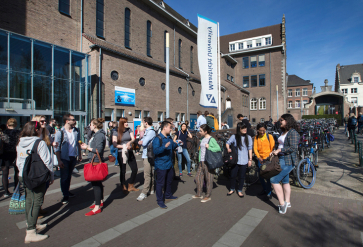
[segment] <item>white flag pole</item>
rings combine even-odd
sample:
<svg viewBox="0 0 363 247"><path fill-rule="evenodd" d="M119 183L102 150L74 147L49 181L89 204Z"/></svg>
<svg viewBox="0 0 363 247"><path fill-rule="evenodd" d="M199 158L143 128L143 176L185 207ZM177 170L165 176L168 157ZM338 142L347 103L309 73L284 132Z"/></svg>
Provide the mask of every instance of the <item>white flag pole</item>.
<svg viewBox="0 0 363 247"><path fill-rule="evenodd" d="M218 78L217 76L218 84L218 100L219 122L218 120L219 129L221 129L221 95L220 97L221 89L220 72L220 40L219 25L219 21L217 24L217 25L218 45L217 45L218 67Z"/></svg>

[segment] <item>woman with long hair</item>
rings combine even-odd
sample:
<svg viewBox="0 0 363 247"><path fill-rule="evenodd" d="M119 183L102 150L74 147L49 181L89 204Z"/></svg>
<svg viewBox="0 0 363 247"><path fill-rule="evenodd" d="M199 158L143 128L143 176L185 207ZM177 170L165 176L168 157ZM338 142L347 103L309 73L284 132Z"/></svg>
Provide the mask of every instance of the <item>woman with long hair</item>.
<svg viewBox="0 0 363 247"><path fill-rule="evenodd" d="M129 127L127 121L129 120L126 118L120 118L118 127L118 131L113 132L113 146L118 148L118 156L117 158L119 163L120 171L120 181L124 195L131 191L140 191L136 188L134 186L138 169L135 156L133 152L131 144L133 143L135 139L132 131ZM125 176L126 172L126 163L128 163L132 171L128 186L127 188Z"/></svg>
<svg viewBox="0 0 363 247"><path fill-rule="evenodd" d="M47 185L45 181L43 184L33 189L28 189L24 182L23 184L25 188L26 206L26 211L25 215L27 223L27 228L25 240L25 243L36 242L41 241L49 237L46 235L41 235L36 233L46 228L46 224L37 224L38 214L39 216L39 211L43 203L44 197L46 190ZM19 178L22 183L23 181L22 176L25 163L26 159L28 155L28 151L33 149L35 142L40 139L39 136L42 130L39 122L35 121L31 121L26 124L20 134L20 137L16 148L17 152L17 161L16 163L19 170ZM49 169L51 176L49 183L52 184L54 181L53 166L50 153L48 148L46 144L43 140L40 140L37 150L37 153L43 162L45 166Z"/></svg>
<svg viewBox="0 0 363 247"><path fill-rule="evenodd" d="M200 197L202 204L211 200L211 194L213 186L213 174L209 171L207 166L205 163L205 155L207 149L213 152L217 152L221 150L217 142L210 134L212 129L206 124L202 124L199 129L202 139L200 143L199 162L197 173L195 178L196 182L197 190L197 194L191 197L196 199ZM204 182L204 178L206 181L206 186L207 190L204 198L203 199L202 192Z"/></svg>
<svg viewBox="0 0 363 247"><path fill-rule="evenodd" d="M285 214L288 207L291 207L290 199L291 193L291 189L289 181L289 174L292 170L297 164L298 160L297 155L298 147L300 136L296 130L298 126L294 118L291 114L283 114L280 119L281 125L282 133L278 140L279 145L277 150L271 152L274 155L278 155L280 164L282 170L279 174L269 179L274 189L279 201L279 206L278 204L280 214ZM282 187L280 184L281 181Z"/></svg>
<svg viewBox="0 0 363 247"><path fill-rule="evenodd" d="M104 161L104 151L106 143L106 134L103 128L103 124L106 120L102 118L98 118L92 120L90 124L90 128L94 133L92 137L89 141L88 145L84 143L81 144L81 149L89 151L88 156L90 163L94 156L94 162L99 163ZM102 181L93 181L91 183L93 187L95 199L95 204L89 208L93 210L84 215L89 216L95 215L101 213L101 207L103 207L104 185L103 187ZM98 151L99 156L101 160L100 161L98 157L97 152Z"/></svg>
<svg viewBox="0 0 363 247"><path fill-rule="evenodd" d="M184 123L182 123L180 127L181 127L174 137L174 141L175 143L178 138L183 143L179 146L183 147L180 153L178 149L177 152L178 161L179 173L180 177L183 175L182 170L182 155L184 156L187 162L187 170L188 174L186 174L190 177L192 177L190 170L191 166L191 163L189 155L187 148L187 137L192 138L192 136L187 129L187 125Z"/></svg>
<svg viewBox="0 0 363 247"><path fill-rule="evenodd" d="M236 185L236 179L238 176L238 186L237 190L239 198L243 198L244 196L242 192L246 171L247 166L250 167L252 163L252 140L251 136L247 134L247 125L243 122L238 122L236 130L236 134L231 136L227 142L226 147L229 153L232 152L231 145L232 145L236 148L238 156L238 160L236 165L234 165L231 171L230 182L230 189L226 196L232 195L235 191Z"/></svg>

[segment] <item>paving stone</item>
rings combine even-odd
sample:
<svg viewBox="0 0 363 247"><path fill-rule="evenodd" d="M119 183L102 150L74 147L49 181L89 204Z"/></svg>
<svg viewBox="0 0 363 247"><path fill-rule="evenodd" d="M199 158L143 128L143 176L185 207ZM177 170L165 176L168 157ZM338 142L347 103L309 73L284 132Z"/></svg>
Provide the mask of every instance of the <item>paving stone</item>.
<svg viewBox="0 0 363 247"><path fill-rule="evenodd" d="M255 228L255 227L244 224L242 224L236 223L229 231L229 232L237 234L243 236L247 238L252 232Z"/></svg>
<svg viewBox="0 0 363 247"><path fill-rule="evenodd" d="M97 247L102 245L99 242L92 238L88 238L90 239L87 239L77 244L72 246L73 247Z"/></svg>
<svg viewBox="0 0 363 247"><path fill-rule="evenodd" d="M111 228L101 233L94 236L93 237L95 240L102 244L103 244L121 235L121 233Z"/></svg>
<svg viewBox="0 0 363 247"><path fill-rule="evenodd" d="M130 221L127 221L112 228L117 231L121 234L122 234L129 231L138 226L139 226L139 225L129 220Z"/></svg>
<svg viewBox="0 0 363 247"><path fill-rule="evenodd" d="M253 208L245 215L247 215L261 219L263 219L266 215L268 213L267 211L254 208Z"/></svg>
<svg viewBox="0 0 363 247"><path fill-rule="evenodd" d="M254 227L256 227L261 221L261 219L254 217L246 215L246 216L243 217L239 222L239 224L243 224L248 225Z"/></svg>
<svg viewBox="0 0 363 247"><path fill-rule="evenodd" d="M228 232L218 241L218 242L227 246L232 247L240 247L246 239L246 237L236 234Z"/></svg>
<svg viewBox="0 0 363 247"><path fill-rule="evenodd" d="M153 219L154 218L146 214L142 214L142 215L136 217L130 220L133 222L139 225L145 224L144 223L149 221Z"/></svg>

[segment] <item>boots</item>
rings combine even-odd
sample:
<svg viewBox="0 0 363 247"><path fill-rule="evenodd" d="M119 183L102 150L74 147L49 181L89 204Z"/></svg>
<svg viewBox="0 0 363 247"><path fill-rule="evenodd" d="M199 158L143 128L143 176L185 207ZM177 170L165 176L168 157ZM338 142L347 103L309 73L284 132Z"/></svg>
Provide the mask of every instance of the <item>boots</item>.
<svg viewBox="0 0 363 247"><path fill-rule="evenodd" d="M36 224L36 230L40 232L40 231L44 230L47 226L47 224ZM26 225L27 226L28 226L27 222Z"/></svg>
<svg viewBox="0 0 363 247"><path fill-rule="evenodd" d="M129 192L134 191L136 192L140 190L136 188L135 189L134 184L128 184L128 190Z"/></svg>
<svg viewBox="0 0 363 247"><path fill-rule="evenodd" d="M122 188L123 193L126 195L130 192L128 190L126 186L127 185L123 185Z"/></svg>
<svg viewBox="0 0 363 247"><path fill-rule="evenodd" d="M43 235L39 234L36 233L36 229L32 229L34 230L27 230L26 232L25 243L38 242L46 239L50 236L47 235Z"/></svg>

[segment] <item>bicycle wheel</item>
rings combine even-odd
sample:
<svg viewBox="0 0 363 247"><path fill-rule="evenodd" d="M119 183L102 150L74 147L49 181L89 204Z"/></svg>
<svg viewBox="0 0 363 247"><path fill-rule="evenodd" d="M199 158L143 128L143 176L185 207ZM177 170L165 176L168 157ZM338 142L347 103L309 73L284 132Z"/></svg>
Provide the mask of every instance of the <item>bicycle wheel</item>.
<svg viewBox="0 0 363 247"><path fill-rule="evenodd" d="M258 167L257 168L256 162L252 162L251 166L249 167L247 167L246 172L244 186L250 186L255 183L259 180L259 176Z"/></svg>
<svg viewBox="0 0 363 247"><path fill-rule="evenodd" d="M297 177L300 184L302 188L308 189L312 188L315 183L316 178L316 174L315 169L313 165L308 159L303 159L305 160L300 161L297 167L296 173L297 171Z"/></svg>

